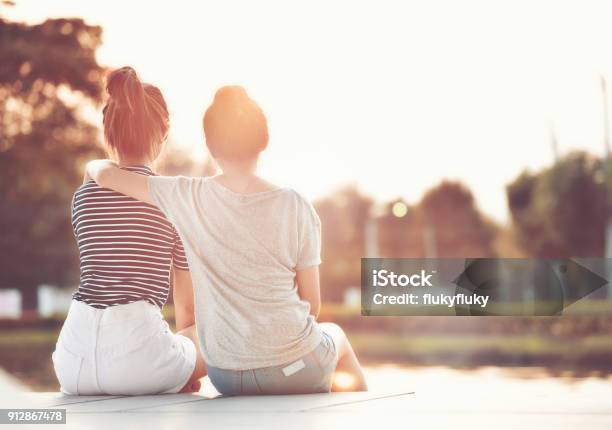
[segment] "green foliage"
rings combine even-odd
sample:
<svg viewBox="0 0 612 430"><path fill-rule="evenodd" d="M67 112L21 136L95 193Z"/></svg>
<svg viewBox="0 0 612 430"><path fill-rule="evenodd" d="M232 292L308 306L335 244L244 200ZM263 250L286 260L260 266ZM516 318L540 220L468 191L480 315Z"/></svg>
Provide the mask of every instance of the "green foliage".
<svg viewBox="0 0 612 430"><path fill-rule="evenodd" d="M603 257L605 242L605 228L609 213L607 190L603 163L598 159L583 152L573 152L554 165L537 173L524 172L512 183L507 186L508 203L520 244L529 255L539 257Z"/></svg>
<svg viewBox="0 0 612 430"><path fill-rule="evenodd" d="M83 108L95 106L101 99L101 78L103 70L96 61L95 52L101 41L101 27L87 25L81 19L52 19L36 25L9 22L0 18L0 147L0 232L0 274L0 287L32 287L41 283L64 284L76 281L78 273L78 259L70 222L70 203L72 195L82 178L82 167L86 160L103 155L99 142L98 129L83 119Z"/></svg>

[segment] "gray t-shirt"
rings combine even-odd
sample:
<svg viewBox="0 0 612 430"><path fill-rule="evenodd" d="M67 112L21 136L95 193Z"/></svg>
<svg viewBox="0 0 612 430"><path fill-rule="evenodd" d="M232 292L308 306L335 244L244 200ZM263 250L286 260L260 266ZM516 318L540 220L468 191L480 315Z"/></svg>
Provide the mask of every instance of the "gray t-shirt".
<svg viewBox="0 0 612 430"><path fill-rule="evenodd" d="M314 318L309 313L309 303L300 299L295 282L296 269L319 265L321 244L320 221L312 205L294 190L282 188L246 195L235 193L211 178L165 177L150 176L148 184L153 201L174 225L183 243L194 285L196 322L203 355L207 364L221 369L244 370L281 365L294 361L313 350L321 340L321 332Z"/></svg>

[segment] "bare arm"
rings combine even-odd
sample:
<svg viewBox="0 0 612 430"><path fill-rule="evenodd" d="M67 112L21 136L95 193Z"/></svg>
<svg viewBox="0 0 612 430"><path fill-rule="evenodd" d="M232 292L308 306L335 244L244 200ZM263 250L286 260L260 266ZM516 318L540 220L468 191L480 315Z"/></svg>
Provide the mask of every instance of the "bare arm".
<svg viewBox="0 0 612 430"><path fill-rule="evenodd" d="M310 303L310 314L317 318L319 314L321 306L320 288L319 269L318 265L296 271L296 281L299 295L301 299Z"/></svg>
<svg viewBox="0 0 612 430"><path fill-rule="evenodd" d="M86 169L86 174L100 186L111 189L136 199L150 204L154 204L151 198L149 191L147 176L142 175L121 169L114 163L108 160L95 160L88 163Z"/></svg>
<svg viewBox="0 0 612 430"><path fill-rule="evenodd" d="M175 312L176 330L179 331L195 324L195 322L193 288L191 276L189 271L173 268L173 297Z"/></svg>

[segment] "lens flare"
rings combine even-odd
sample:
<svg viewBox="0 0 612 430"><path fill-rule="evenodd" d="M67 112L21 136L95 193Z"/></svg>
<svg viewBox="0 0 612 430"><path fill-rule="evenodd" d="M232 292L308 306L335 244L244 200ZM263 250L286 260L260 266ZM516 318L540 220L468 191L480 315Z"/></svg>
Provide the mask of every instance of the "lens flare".
<svg viewBox="0 0 612 430"><path fill-rule="evenodd" d="M334 376L334 381L333 385L334 385L336 389L344 391L350 390L351 388L355 386L355 377L349 373L343 372L336 372Z"/></svg>
<svg viewBox="0 0 612 430"><path fill-rule="evenodd" d="M392 208L392 212L395 217L400 218L404 217L407 213L408 209L407 205L403 202L397 202L393 204Z"/></svg>

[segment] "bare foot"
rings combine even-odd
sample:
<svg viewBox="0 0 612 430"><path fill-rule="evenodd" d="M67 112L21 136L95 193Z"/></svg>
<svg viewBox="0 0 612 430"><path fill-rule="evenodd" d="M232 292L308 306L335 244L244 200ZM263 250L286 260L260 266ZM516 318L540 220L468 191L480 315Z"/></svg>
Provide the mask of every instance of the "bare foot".
<svg viewBox="0 0 612 430"><path fill-rule="evenodd" d="M190 380L183 388L180 392L181 393L191 393L198 392L201 388L201 382L198 378L197 380L193 381Z"/></svg>

